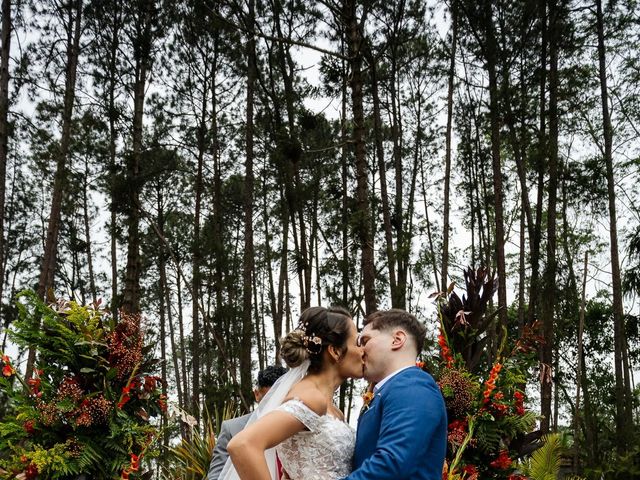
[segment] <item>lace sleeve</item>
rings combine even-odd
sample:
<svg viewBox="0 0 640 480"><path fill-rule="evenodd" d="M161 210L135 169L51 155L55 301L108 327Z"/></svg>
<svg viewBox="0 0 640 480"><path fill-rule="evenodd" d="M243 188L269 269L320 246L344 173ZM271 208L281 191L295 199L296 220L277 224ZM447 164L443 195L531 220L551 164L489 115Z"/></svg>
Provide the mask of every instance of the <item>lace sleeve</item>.
<svg viewBox="0 0 640 480"><path fill-rule="evenodd" d="M320 425L320 417L300 400L297 398L290 400L285 402L276 409L278 411L282 411L292 415L307 427L310 431L314 432L318 430Z"/></svg>

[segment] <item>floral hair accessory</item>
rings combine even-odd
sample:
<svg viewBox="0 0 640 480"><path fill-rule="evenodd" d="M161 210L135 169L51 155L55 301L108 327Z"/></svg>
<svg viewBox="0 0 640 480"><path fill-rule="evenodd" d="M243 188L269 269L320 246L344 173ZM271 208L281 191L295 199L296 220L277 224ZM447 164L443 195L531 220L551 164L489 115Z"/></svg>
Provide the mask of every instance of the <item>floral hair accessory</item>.
<svg viewBox="0 0 640 480"><path fill-rule="evenodd" d="M302 333L302 340L306 350L310 355L316 355L322 352L322 339L317 336L313 332L309 335L307 335L308 321L303 322L301 321L298 325L296 329Z"/></svg>
<svg viewBox="0 0 640 480"><path fill-rule="evenodd" d="M308 353L312 355L318 355L322 350L322 339L316 336L312 333L309 337L308 335L303 336L303 343Z"/></svg>

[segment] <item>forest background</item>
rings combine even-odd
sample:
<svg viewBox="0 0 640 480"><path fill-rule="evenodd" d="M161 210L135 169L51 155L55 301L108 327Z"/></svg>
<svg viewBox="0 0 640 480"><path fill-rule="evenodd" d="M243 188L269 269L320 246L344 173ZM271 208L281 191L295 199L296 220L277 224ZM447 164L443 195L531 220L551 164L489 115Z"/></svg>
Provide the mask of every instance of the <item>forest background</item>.
<svg viewBox="0 0 640 480"><path fill-rule="evenodd" d="M252 373L278 359L278 337L295 326L297 314L309 305L338 303L352 310L357 321L378 308L406 308L438 327L427 296L460 280L465 266L488 266L498 277L497 324L515 333L539 320L545 342L540 351L540 367L527 387L538 396L542 431L571 427L577 421L582 462L594 468L638 452L639 391L634 376L640 362L640 340L637 296L640 292L640 211L638 199L640 104L640 14L635 1L590 2L555 0L521 1L340 1L130 0L2 1L0 80L0 287L3 352L7 347L7 331L16 317L15 294L26 288L90 304L103 297L113 311L142 312L172 398L197 418L234 398L239 405L251 395ZM301 69L308 51L321 59L317 78ZM30 378L34 355L23 351L22 368ZM342 389L341 407L359 392ZM315 106L328 101L330 112Z"/></svg>

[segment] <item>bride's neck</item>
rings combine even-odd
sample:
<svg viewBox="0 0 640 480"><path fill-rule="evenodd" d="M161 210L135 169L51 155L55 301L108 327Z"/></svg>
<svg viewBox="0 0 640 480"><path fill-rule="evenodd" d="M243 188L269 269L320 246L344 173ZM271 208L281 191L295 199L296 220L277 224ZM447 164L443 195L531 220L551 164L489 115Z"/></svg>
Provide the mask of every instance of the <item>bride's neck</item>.
<svg viewBox="0 0 640 480"><path fill-rule="evenodd" d="M318 388L325 392L329 397L333 398L333 395L336 390L343 382L342 378L335 369L328 368L316 373L309 375L314 382Z"/></svg>

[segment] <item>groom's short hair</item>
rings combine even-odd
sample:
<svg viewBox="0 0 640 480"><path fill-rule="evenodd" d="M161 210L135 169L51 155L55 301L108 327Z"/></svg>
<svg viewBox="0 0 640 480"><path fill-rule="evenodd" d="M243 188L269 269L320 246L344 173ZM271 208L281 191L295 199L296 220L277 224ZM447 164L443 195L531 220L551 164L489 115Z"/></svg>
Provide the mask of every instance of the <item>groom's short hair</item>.
<svg viewBox="0 0 640 480"><path fill-rule="evenodd" d="M389 310L382 310L372 313L364 319L364 325L371 325L371 328L378 330L391 330L395 328L399 328L405 331L414 341L417 352L416 357L422 351L426 336L426 327L415 316L404 310L400 309L391 309Z"/></svg>

